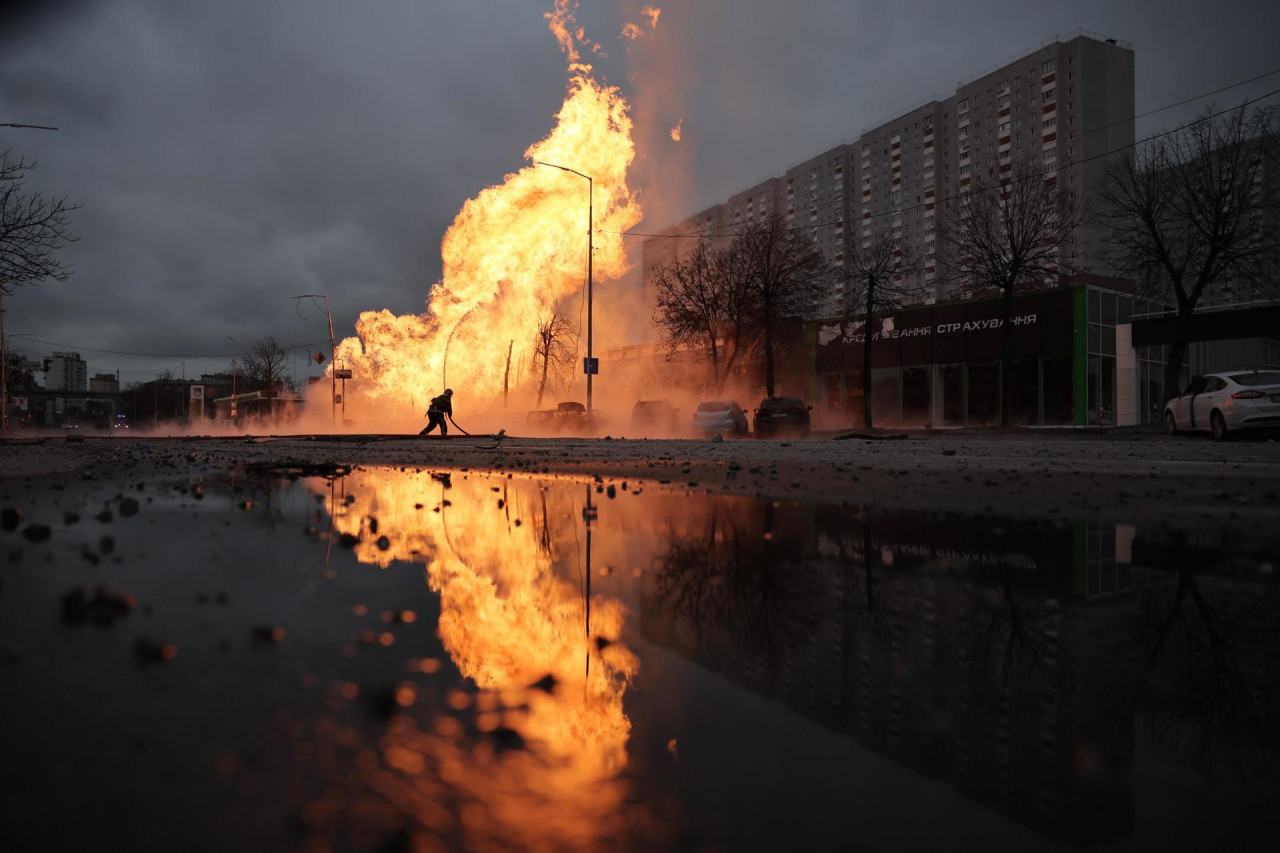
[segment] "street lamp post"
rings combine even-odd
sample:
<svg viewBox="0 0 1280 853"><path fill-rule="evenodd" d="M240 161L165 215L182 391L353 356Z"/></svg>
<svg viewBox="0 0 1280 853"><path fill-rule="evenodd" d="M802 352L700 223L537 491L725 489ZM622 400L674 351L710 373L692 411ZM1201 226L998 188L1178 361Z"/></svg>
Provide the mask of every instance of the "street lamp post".
<svg viewBox="0 0 1280 853"><path fill-rule="evenodd" d="M236 361L238 353L238 344L234 338L230 336L224 336L233 343L232 376L232 385L231 418L233 424L237 413L236 384L236 377L237 373L236 366Z"/></svg>
<svg viewBox="0 0 1280 853"><path fill-rule="evenodd" d="M593 177L568 167L542 161L534 161L538 164L555 168L572 173L586 179L589 187L588 216L587 313L587 356L584 365L584 371L586 375L586 408L589 416L592 411L592 379L594 370L592 325L593 307L593 288L592 273L593 251Z"/></svg>
<svg viewBox="0 0 1280 853"><path fill-rule="evenodd" d="M330 359L333 363L330 368L331 382L331 426L336 427L337 402L336 369L336 347L333 328L332 317L326 294L303 294L291 298L298 300L305 298L323 298L327 319L331 346ZM345 423L345 393L343 401Z"/></svg>

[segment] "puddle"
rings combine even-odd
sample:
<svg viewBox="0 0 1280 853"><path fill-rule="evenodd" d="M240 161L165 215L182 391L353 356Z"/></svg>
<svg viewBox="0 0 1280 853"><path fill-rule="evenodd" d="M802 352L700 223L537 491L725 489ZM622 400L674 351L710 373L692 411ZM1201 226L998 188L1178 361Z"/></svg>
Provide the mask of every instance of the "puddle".
<svg viewBox="0 0 1280 853"><path fill-rule="evenodd" d="M827 849L846 846L1031 848L1106 843L1125 849L1243 844L1272 835L1280 702L1279 535L1243 529L1196 536L1180 531L969 518L672 491L647 482L590 482L494 473L371 468L186 481L174 486L34 494L17 529L1 534L0 639L4 729L19 732L6 763L29 782L5 804L21 840L70 843L62 813L120 847L364 849ZM79 586L91 602L99 585L111 591L101 609L64 610L63 597ZM47 542L22 538L27 523L50 525Z"/></svg>

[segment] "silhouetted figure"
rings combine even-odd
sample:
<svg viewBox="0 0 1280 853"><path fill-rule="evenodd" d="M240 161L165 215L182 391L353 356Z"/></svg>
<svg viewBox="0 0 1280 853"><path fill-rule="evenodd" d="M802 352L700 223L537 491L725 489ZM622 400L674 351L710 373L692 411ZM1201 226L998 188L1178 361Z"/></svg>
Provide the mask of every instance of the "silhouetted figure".
<svg viewBox="0 0 1280 853"><path fill-rule="evenodd" d="M438 426L442 437L447 436L446 416L451 418L452 412L451 398L453 393L451 389L445 389L444 393L430 401L426 415L429 419L429 424L418 434L424 436L430 433Z"/></svg>

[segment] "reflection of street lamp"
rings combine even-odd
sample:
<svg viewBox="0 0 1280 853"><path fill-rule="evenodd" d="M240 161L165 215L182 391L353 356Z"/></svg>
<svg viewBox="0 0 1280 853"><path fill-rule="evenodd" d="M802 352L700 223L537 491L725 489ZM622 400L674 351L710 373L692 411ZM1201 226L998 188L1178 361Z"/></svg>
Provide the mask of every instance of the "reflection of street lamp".
<svg viewBox="0 0 1280 853"><path fill-rule="evenodd" d="M588 210L588 221L587 316L587 357L583 367L586 375L586 408L589 415L592 410L592 376L596 369L592 355L592 310L593 294L592 271L593 252L592 247L593 191L593 181L592 177L576 170L563 166L542 161L534 161L538 164L548 166L572 173L588 180L589 187Z"/></svg>

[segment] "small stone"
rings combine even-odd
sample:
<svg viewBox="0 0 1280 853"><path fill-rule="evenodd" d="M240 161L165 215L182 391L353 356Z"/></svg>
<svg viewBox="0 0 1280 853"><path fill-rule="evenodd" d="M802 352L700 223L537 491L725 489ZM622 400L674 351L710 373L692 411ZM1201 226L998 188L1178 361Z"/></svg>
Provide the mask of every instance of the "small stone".
<svg viewBox="0 0 1280 853"><path fill-rule="evenodd" d="M71 525L78 523L80 520L80 515L77 513L68 511L64 513L64 524Z"/></svg>
<svg viewBox="0 0 1280 853"><path fill-rule="evenodd" d="M163 663L173 660L177 655L177 646L170 643L165 643L147 638L140 638L135 642L134 652L135 658L142 664L147 665Z"/></svg>
<svg viewBox="0 0 1280 853"><path fill-rule="evenodd" d="M379 537L375 543L379 550L384 551L388 550L390 546L389 538L384 535Z"/></svg>
<svg viewBox="0 0 1280 853"><path fill-rule="evenodd" d="M119 505L119 512L122 517L131 517L137 514L140 508L140 504L136 499L129 497L120 498Z"/></svg>
<svg viewBox="0 0 1280 853"><path fill-rule="evenodd" d="M275 644L281 641L286 637L286 631L282 627L267 625L258 625L251 629L251 639L254 645L259 646Z"/></svg>
<svg viewBox="0 0 1280 853"><path fill-rule="evenodd" d="M38 524L32 524L23 529L22 536L29 541L34 543L47 541L51 536L52 531L48 525Z"/></svg>
<svg viewBox="0 0 1280 853"><path fill-rule="evenodd" d="M0 529L6 532L11 532L17 529L21 522L22 516L21 511L11 507L7 507L0 511Z"/></svg>

